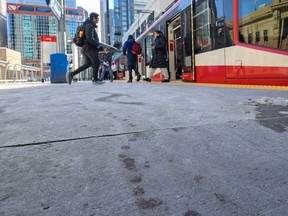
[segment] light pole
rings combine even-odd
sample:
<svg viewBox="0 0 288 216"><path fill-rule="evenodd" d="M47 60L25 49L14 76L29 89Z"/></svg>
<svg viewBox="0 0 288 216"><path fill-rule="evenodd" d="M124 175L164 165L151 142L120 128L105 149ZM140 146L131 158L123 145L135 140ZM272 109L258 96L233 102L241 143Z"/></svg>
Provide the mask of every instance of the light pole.
<svg viewBox="0 0 288 216"><path fill-rule="evenodd" d="M58 42L59 46L58 51L61 53L66 53L67 46L66 45L66 27L65 22L66 24L65 11L65 1L63 0L61 0L61 17L58 21L58 33L59 37L58 37L60 41Z"/></svg>

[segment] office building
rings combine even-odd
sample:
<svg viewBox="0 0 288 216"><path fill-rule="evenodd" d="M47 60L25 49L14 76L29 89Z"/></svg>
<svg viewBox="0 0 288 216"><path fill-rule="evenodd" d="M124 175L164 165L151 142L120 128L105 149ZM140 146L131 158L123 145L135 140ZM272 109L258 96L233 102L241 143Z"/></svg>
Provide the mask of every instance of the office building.
<svg viewBox="0 0 288 216"><path fill-rule="evenodd" d="M6 0L1 0L0 5L0 47L7 47L7 19L6 4Z"/></svg>
<svg viewBox="0 0 288 216"><path fill-rule="evenodd" d="M122 45L122 38L128 30L134 21L138 19L139 11L143 9L148 2L150 0L114 0L114 6L113 21L111 19L110 23L114 22L113 23L112 28L111 35L112 43L117 47L121 47Z"/></svg>
<svg viewBox="0 0 288 216"><path fill-rule="evenodd" d="M8 48L12 49L21 53L22 57L22 64L33 66L39 66L41 59L41 49L40 36L57 36L57 20L51 10L48 6L41 6L25 4L21 4L7 3L8 12L7 16L8 28ZM83 22L84 16L84 11L80 9L72 9L66 8L66 37L67 45L65 49L65 53L72 56L72 39L78 25Z"/></svg>
<svg viewBox="0 0 288 216"><path fill-rule="evenodd" d="M44 0L7 0L7 3L11 3L26 4L36 5L47 6L46 1ZM65 7L68 8L76 8L76 0L65 0Z"/></svg>

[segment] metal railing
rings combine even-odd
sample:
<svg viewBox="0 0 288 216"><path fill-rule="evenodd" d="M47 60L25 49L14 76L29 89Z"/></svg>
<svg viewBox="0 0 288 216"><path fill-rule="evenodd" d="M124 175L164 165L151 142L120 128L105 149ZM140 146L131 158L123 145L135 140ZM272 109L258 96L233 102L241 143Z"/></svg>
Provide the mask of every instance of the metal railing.
<svg viewBox="0 0 288 216"><path fill-rule="evenodd" d="M27 81L40 81L41 79L40 68L24 65L19 64L15 64L5 61L1 61L0 59L0 82L8 82Z"/></svg>

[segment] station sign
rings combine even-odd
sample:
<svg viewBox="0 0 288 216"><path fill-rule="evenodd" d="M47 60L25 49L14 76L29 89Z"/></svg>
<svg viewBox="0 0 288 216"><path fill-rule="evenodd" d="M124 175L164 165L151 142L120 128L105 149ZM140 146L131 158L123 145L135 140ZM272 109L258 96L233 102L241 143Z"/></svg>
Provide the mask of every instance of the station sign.
<svg viewBox="0 0 288 216"><path fill-rule="evenodd" d="M62 9L58 1L56 0L46 0L47 5L48 5L58 20L62 19L61 18L62 13Z"/></svg>
<svg viewBox="0 0 288 216"><path fill-rule="evenodd" d="M56 53L57 44L57 40L56 36L40 36L41 46L41 55L42 63L50 63L50 55L54 53Z"/></svg>

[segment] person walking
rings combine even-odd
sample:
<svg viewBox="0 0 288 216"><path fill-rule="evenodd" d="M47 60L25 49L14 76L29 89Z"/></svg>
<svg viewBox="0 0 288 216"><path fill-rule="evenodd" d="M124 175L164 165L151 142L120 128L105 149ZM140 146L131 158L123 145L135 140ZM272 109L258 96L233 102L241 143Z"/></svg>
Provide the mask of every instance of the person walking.
<svg viewBox="0 0 288 216"><path fill-rule="evenodd" d="M96 84L100 84L105 83L98 79L98 73L100 61L99 57L98 48L100 45L99 38L96 29L98 27L97 25L99 21L99 14L92 12L83 24L85 27L85 42L82 48L82 51L85 63L72 72L67 72L66 75L66 80L70 86L74 76L88 68L92 66L93 70L93 78L92 83Z"/></svg>
<svg viewBox="0 0 288 216"><path fill-rule="evenodd" d="M104 47L104 52L105 52L102 65L102 71L100 80L103 81L106 73L107 68L109 70L110 80L110 82L113 82L113 71L111 67L112 57L112 55L110 51L107 47Z"/></svg>
<svg viewBox="0 0 288 216"><path fill-rule="evenodd" d="M133 76L132 75L132 70L134 70L135 74L137 77L137 82L139 82L141 77L141 75L139 73L137 66L137 55L132 53L131 51L133 44L135 41L135 40L132 35L129 35L127 40L125 42L122 48L122 51L123 55L126 55L126 50L128 54L128 64L129 78L128 83L132 83Z"/></svg>
<svg viewBox="0 0 288 216"><path fill-rule="evenodd" d="M167 52L166 48L167 44L165 37L164 37L162 32L158 30L157 29L154 33L154 37L155 39L153 44L152 45L152 59L150 64L150 68L148 76L142 80L149 82L151 82L151 79L155 72L157 68L159 68L161 73L163 74L164 78L161 82L170 82L169 77L167 66L167 60L166 62L167 56Z"/></svg>

